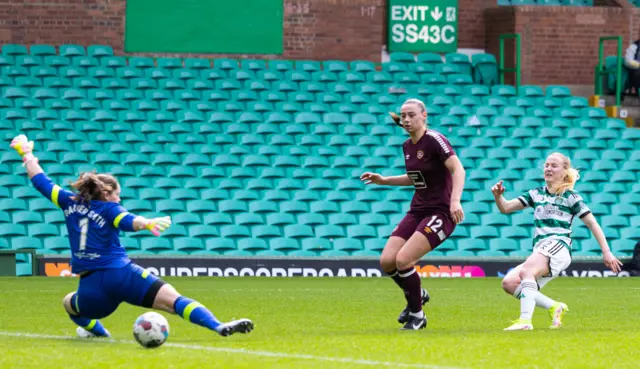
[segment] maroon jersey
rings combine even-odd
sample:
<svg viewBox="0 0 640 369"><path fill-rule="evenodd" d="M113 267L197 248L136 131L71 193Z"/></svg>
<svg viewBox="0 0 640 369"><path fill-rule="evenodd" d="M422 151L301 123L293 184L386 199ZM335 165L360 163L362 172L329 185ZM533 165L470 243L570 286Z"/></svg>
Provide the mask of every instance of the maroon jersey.
<svg viewBox="0 0 640 369"><path fill-rule="evenodd" d="M451 156L456 154L448 141L442 134L429 129L415 144L409 139L402 145L405 158L406 173L414 183L415 191L411 204L410 212L429 212L449 214L450 209L452 186L452 175L443 163Z"/></svg>

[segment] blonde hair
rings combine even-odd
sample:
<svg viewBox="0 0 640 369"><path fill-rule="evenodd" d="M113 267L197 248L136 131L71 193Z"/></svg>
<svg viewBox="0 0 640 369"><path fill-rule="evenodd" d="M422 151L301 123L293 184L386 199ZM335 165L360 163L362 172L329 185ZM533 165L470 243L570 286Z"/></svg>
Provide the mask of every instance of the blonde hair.
<svg viewBox="0 0 640 369"><path fill-rule="evenodd" d="M555 152L548 156L556 155L560 157L565 173L563 180L557 187L555 193L556 195L560 195L564 194L568 190L573 190L576 183L580 177L579 171L576 169L571 167L571 162L570 158L558 152Z"/></svg>

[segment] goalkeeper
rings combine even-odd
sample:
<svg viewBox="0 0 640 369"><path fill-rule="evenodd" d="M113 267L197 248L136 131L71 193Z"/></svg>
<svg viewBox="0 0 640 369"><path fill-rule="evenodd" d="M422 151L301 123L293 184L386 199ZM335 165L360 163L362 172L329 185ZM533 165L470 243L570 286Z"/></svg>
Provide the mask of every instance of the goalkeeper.
<svg viewBox="0 0 640 369"><path fill-rule="evenodd" d="M122 302L147 308L152 308L179 315L184 319L217 332L224 337L236 333L249 333L254 325L249 319L243 319L222 323L205 307L198 302L181 295L170 285L131 261L119 240L119 231L132 232L147 230L157 237L172 224L170 217L149 219L129 213L119 204L120 187L116 178L107 174L84 173L71 185L75 192L65 190L53 183L44 173L32 151L34 144L21 134L13 139L11 145L22 157L28 175L35 188L64 212L70 242L72 272L80 276L78 290L65 295L63 305L70 318L78 327L76 331L80 337L110 337L109 333L98 320L112 314Z"/></svg>

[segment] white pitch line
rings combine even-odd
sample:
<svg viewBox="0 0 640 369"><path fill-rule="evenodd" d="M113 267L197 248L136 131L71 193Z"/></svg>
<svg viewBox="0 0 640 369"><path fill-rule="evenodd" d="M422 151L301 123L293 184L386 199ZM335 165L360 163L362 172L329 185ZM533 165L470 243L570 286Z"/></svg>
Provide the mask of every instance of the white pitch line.
<svg viewBox="0 0 640 369"><path fill-rule="evenodd" d="M439 369L466 369L459 367L453 367L423 364L400 363L340 357L317 356L313 355L251 350L239 348L233 348L206 346L175 343L165 343L163 347L170 347L193 350L230 353L268 357L286 358L304 360L332 362L371 366L395 367L406 368ZM42 334L0 331L0 336L24 338L41 339L74 340L81 340L80 338L69 336L48 335ZM106 342L124 344L133 344L137 345L137 341L129 340L102 339L95 342Z"/></svg>

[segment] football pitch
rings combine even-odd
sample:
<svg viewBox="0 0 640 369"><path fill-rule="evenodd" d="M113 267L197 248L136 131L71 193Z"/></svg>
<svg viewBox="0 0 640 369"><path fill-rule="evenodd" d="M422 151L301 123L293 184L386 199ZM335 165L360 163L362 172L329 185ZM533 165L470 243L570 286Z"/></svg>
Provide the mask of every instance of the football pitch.
<svg viewBox="0 0 640 369"><path fill-rule="evenodd" d="M70 278L0 278L0 368L73 368L80 367L131 368L236 368L430 368L434 369L527 368L637 368L640 337L640 286L637 279L627 278L588 279L584 278L562 278L552 281L543 291L551 297L567 303L570 309L560 330L548 330L549 316L538 308L534 317L535 331L502 332L519 314L519 302L501 291L499 279L422 279L432 298L425 310L429 319L427 329L420 331L400 331L396 318L404 306L403 293L388 279L326 278L322 279L230 278L167 278L180 292L205 304L222 320L245 317L254 320L255 330L250 334L223 338L204 329L167 314L171 330L168 342L158 349L144 349L132 340L132 324L144 309L123 305L103 322L113 335L113 340L82 340L75 337L75 328L61 306L62 296L75 289L77 280Z"/></svg>

